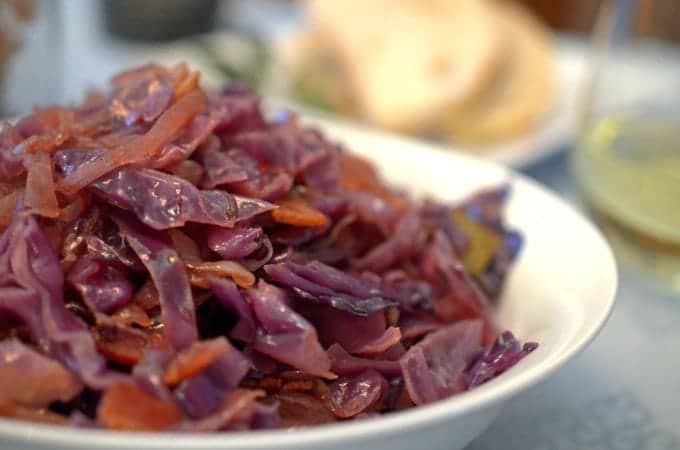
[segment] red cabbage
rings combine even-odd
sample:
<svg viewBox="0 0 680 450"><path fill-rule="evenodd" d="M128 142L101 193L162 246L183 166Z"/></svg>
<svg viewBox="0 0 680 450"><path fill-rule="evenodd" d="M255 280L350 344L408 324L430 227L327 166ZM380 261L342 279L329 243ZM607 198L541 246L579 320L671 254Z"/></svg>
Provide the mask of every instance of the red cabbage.
<svg viewBox="0 0 680 450"><path fill-rule="evenodd" d="M97 147L95 148L66 148L58 150L54 155L53 158L54 163L64 177L71 175L79 166L86 164L90 164L102 157L106 153L106 149L102 147Z"/></svg>
<svg viewBox="0 0 680 450"><path fill-rule="evenodd" d="M0 397L4 400L9 400L20 405L36 407L44 407L55 401L68 402L84 388L78 378L65 367L57 361L41 354L16 340L5 340L0 343Z"/></svg>
<svg viewBox="0 0 680 450"><path fill-rule="evenodd" d="M230 154L234 151L221 151L219 140L216 140L216 145L207 147L201 152L200 160L204 168L204 176L201 182L201 187L205 189L213 189L221 185L227 185L247 181L250 177L249 171L243 166Z"/></svg>
<svg viewBox="0 0 680 450"><path fill-rule="evenodd" d="M363 221L375 224L385 229L389 229L399 221L399 212L391 205L386 201L373 193L364 191L353 191L348 193L350 209L354 213Z"/></svg>
<svg viewBox="0 0 680 450"><path fill-rule="evenodd" d="M215 387L205 375L197 375L183 381L174 392L178 403L180 404L182 408L191 419L197 419L204 418L217 409L219 405L222 393L221 390Z"/></svg>
<svg viewBox="0 0 680 450"><path fill-rule="evenodd" d="M401 331L402 337L406 339L420 337L445 326L445 323L429 314L418 313L416 312L405 311L400 314L398 323Z"/></svg>
<svg viewBox="0 0 680 450"><path fill-rule="evenodd" d="M275 208L267 202L235 196L222 191L201 191L186 180L154 170L123 168L115 171L94 183L96 193L106 200L119 207L133 211L142 222L157 230L183 226L187 222L196 222L231 227L236 223Z"/></svg>
<svg viewBox="0 0 680 450"><path fill-rule="evenodd" d="M256 328L254 316L251 307L246 301L239 291L236 285L231 280L211 278L210 287L216 298L224 308L230 311L237 316L237 323L230 332L230 336L235 339L248 343L252 343L255 338Z"/></svg>
<svg viewBox="0 0 680 450"><path fill-rule="evenodd" d="M172 398L169 389L164 382L163 377L166 367L174 356L174 350L167 348L165 349L155 349L147 350L139 362L134 367L132 374L133 379L138 386L151 395L157 398L168 401Z"/></svg>
<svg viewBox="0 0 680 450"><path fill-rule="evenodd" d="M511 332L507 331L500 334L496 340L489 346L480 351L480 353L472 358L472 362L466 370L465 377L468 387L474 387L483 383L502 373L513 366L528 354L537 348L538 344L532 342L528 342L523 345L520 344Z"/></svg>
<svg viewBox="0 0 680 450"><path fill-rule="evenodd" d="M386 337L388 341L393 331L387 331L388 327L383 310L364 317L358 316L324 305L305 304L307 305L297 305L296 309L308 319L316 327L320 341L326 348L335 343L339 344L352 353L362 353L361 349L369 349L382 341L384 344ZM366 353L379 353L380 351L369 352Z"/></svg>
<svg viewBox="0 0 680 450"><path fill-rule="evenodd" d="M93 259L114 266L121 265L135 272L140 272L144 270L142 263L136 256L132 250L125 245L123 238L118 235L113 234L109 234L107 243L96 235L88 235L84 237L84 242L87 248L88 255Z"/></svg>
<svg viewBox="0 0 680 450"><path fill-rule="evenodd" d="M501 213L510 192L508 185L480 192L457 204L419 202L386 184L372 164L350 153L287 111L268 120L257 96L241 84L233 84L217 94L207 94L198 86L199 74L180 64L171 68L149 65L114 76L109 92L91 92L79 106L41 108L0 131L0 251L0 394L5 400L0 415L80 426L130 430L227 431L305 426L368 417L431 402L477 386L504 372L536 347L534 343L521 344L509 333L498 334L491 315L512 265L522 249L522 236L506 226Z"/></svg>
<svg viewBox="0 0 680 450"><path fill-rule="evenodd" d="M169 342L176 348L182 348L194 342L198 337L195 320L195 312L188 277L183 265L177 253L170 245L168 237L158 232L152 232L122 215L118 215L114 218L127 242L137 254L147 269L159 293L163 325L163 331Z"/></svg>
<svg viewBox="0 0 680 450"><path fill-rule="evenodd" d="M328 350L328 355L331 361L331 368L333 372L342 375L354 375L369 369L375 370L386 376L393 377L401 375L401 368L398 361L377 359L364 358L351 355L338 344L333 344Z"/></svg>
<svg viewBox="0 0 680 450"><path fill-rule="evenodd" d="M396 304L396 300L387 296L379 287L368 283L360 278L316 261L312 261L305 264L288 261L277 264L272 264L265 266L265 271L276 282L293 290L299 298L317 303L327 304L334 308L360 316L366 316Z"/></svg>
<svg viewBox="0 0 680 450"><path fill-rule="evenodd" d="M258 170L255 175L251 176L246 180L241 182L225 183L225 186L232 192L255 199L259 199L272 201L282 197L294 186L294 180L290 175L284 172L276 170Z"/></svg>
<svg viewBox="0 0 680 450"><path fill-rule="evenodd" d="M461 262L454 253L450 242L443 232L437 231L431 244L426 250L423 263L423 271L428 279L435 285L443 287L443 292L435 301L436 314L441 319L449 322L466 318L471 319L479 318L483 321L485 342L491 336L495 335L495 327L492 322L488 300L478 286L474 283Z"/></svg>
<svg viewBox="0 0 680 450"><path fill-rule="evenodd" d="M379 401L383 394L388 389L388 383L386 379L376 371L371 368L359 374L351 377L343 377L336 380L330 384L331 395L330 400L332 412L339 418L348 418L353 417L363 412Z"/></svg>
<svg viewBox="0 0 680 450"><path fill-rule="evenodd" d="M220 403L214 411L210 414L197 420L186 421L178 426L177 429L182 431L199 432L215 431L228 428L231 422L239 419L238 414L247 410L251 411L256 399L262 396L262 393L257 391L237 389L228 393L221 399Z"/></svg>
<svg viewBox="0 0 680 450"><path fill-rule="evenodd" d="M92 310L105 313L110 313L128 303L132 299L133 286L126 272L114 266L105 264L90 257L86 257L78 260L68 273L67 280L79 292L82 298Z"/></svg>
<svg viewBox="0 0 680 450"><path fill-rule="evenodd" d="M115 88L114 93L114 98L111 105L113 114L124 119L126 125L131 125L137 121L152 122L169 106L174 94L171 82L171 73L161 66L151 65L120 74L112 79L112 83Z"/></svg>
<svg viewBox="0 0 680 450"><path fill-rule="evenodd" d="M310 226L306 227L290 226L277 231L271 235L272 241L277 244L290 247L298 247L311 241L327 233L330 227L330 223L318 226Z"/></svg>
<svg viewBox="0 0 680 450"><path fill-rule="evenodd" d="M233 389L238 386L241 381L252 367L252 362L242 353L234 348L232 350L218 359L210 366L204 372L210 381L217 387L223 390Z"/></svg>
<svg viewBox="0 0 680 450"><path fill-rule="evenodd" d="M185 131L172 142L166 145L151 164L152 168L161 168L168 167L181 162L187 160L198 147L213 131L218 123L218 118L205 115L200 115L195 117L187 127Z"/></svg>
<svg viewBox="0 0 680 450"><path fill-rule="evenodd" d="M266 124L260 108L260 99L251 91L246 88L245 89L232 85L227 88L219 95L214 96L209 99L209 105L211 110L217 112L221 118L216 128L216 132L226 136L240 131L264 128Z"/></svg>
<svg viewBox="0 0 680 450"><path fill-rule="evenodd" d="M462 391L466 388L464 373L469 360L481 346L482 332L482 324L478 321L462 321L427 335L423 340L410 348L400 361L406 386L412 400L417 404L429 403L455 394Z"/></svg>
<svg viewBox="0 0 680 450"><path fill-rule="evenodd" d="M313 326L293 310L289 305L284 291L261 280L255 288L247 289L247 295L252 305L258 324L254 347L258 351L263 353L277 360L290 365L313 375L327 377L330 373L330 362L325 352L318 342L317 333Z"/></svg>
<svg viewBox="0 0 680 450"><path fill-rule="evenodd" d="M253 406L253 410L249 418L249 423L244 427L247 429L269 429L278 428L280 424L279 404L275 402L270 404L254 403Z"/></svg>
<svg viewBox="0 0 680 450"><path fill-rule="evenodd" d="M228 352L221 356L202 373L186 379L175 389L174 394L179 403L192 419L202 419L216 412L220 405L220 401L237 387L243 378L251 368L251 363L242 353L231 347Z"/></svg>
<svg viewBox="0 0 680 450"><path fill-rule="evenodd" d="M241 149L253 157L261 164L268 167L275 167L281 169L295 177L300 172L322 159L328 152L333 150L333 146L319 134L307 128L300 127L296 120L289 120L281 124L277 124L265 130L257 130L242 132L228 139L227 144L232 147Z"/></svg>
<svg viewBox="0 0 680 450"><path fill-rule="evenodd" d="M273 200L285 195L293 187L293 176L279 169L261 166L255 158L239 148L220 149L218 140L216 146L209 145L199 153L198 158L205 170L205 175L202 180L201 187L212 189L218 186L226 187L229 191L255 198Z"/></svg>
<svg viewBox="0 0 680 450"><path fill-rule="evenodd" d="M67 367L76 373L92 388L105 388L123 377L107 371L104 359L97 353L92 336L84 323L66 309L63 300L63 276L59 262L44 234L33 217L18 210L11 225L0 239L0 315L6 320L13 317L22 321L30 330L34 339L44 352L53 355Z"/></svg>
<svg viewBox="0 0 680 450"><path fill-rule="evenodd" d="M422 219L418 210L412 210L403 215L396 225L392 236L371 250L366 254L353 262L354 268L358 270L368 270L379 273L406 259L414 255L422 246L425 235L422 229Z"/></svg>
<svg viewBox="0 0 680 450"><path fill-rule="evenodd" d="M460 256L464 255L469 249L471 236L453 219L451 208L449 205L433 204L425 206L422 211L425 219L429 221L447 237L456 254Z"/></svg>
<svg viewBox="0 0 680 450"><path fill-rule="evenodd" d="M238 227L230 228L210 227L207 232L207 246L224 260L241 259L246 257L261 247L263 238L263 232L261 228L257 227L244 228Z"/></svg>

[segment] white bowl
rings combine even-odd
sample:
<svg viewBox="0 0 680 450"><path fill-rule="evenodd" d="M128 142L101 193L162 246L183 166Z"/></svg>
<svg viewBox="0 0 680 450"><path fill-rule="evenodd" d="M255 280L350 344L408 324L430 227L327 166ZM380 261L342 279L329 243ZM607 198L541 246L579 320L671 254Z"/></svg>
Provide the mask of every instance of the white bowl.
<svg viewBox="0 0 680 450"><path fill-rule="evenodd" d="M352 448L366 450L461 449L488 426L506 400L548 376L579 352L590 342L604 324L613 306L617 282L617 272L610 249L596 229L573 209L538 184L491 163L460 154L444 151L412 140L388 138L378 133L327 124L327 133L376 163L387 179L420 195L429 195L444 200L456 200L478 188L510 180L514 189L506 212L509 222L525 235L525 246L507 284L498 313L500 323L523 339L540 342L539 348L505 374L469 392L429 405L373 419L314 427L302 430L225 433L221 434L161 434L127 433L56 427L0 419L0 448L25 449L221 449L336 450Z"/></svg>

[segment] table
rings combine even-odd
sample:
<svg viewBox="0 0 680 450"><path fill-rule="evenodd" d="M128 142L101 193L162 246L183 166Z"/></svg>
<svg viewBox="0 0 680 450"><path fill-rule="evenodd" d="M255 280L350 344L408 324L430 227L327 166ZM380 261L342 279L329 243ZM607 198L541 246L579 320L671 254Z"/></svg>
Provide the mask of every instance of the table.
<svg viewBox="0 0 680 450"><path fill-rule="evenodd" d="M680 448L680 437L675 430L680 429L680 379L677 375L680 363L676 350L680 344L680 300L657 293L630 274L623 273L616 307L606 327L589 348L557 373L539 385L511 400L493 425L469 446L469 450L569 450L585 448L592 450L667 450ZM78 97L86 85L100 83L126 63L120 55L131 53L144 54L151 47L112 41L101 32L101 24L93 18L95 3L85 0L71 0L65 3L65 53L71 72L66 74L65 99L72 100ZM527 175L545 184L570 202L578 201L567 168L567 149L546 160L522 171ZM244 12L244 17L254 20L256 8L250 1Z"/></svg>

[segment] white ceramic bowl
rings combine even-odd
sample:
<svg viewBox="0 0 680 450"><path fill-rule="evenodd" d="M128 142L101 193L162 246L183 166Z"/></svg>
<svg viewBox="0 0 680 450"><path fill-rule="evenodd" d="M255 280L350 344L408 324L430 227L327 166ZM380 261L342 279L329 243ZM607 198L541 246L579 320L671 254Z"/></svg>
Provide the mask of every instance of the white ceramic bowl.
<svg viewBox="0 0 680 450"><path fill-rule="evenodd" d="M506 181L512 182L513 192L507 211L508 221L523 233L526 239L525 247L506 287L498 313L500 323L523 339L540 342L539 348L505 374L471 391L433 404L378 418L291 431L249 432L198 435L186 434L137 434L54 427L4 420L0 420L0 448L23 449L225 449L331 450L350 449L372 450L461 449L488 426L506 400L551 374L585 347L603 326L613 306L617 281L616 267L609 248L595 228L570 207L536 183L491 163L406 140L397 140L380 134L330 124L326 131L378 165L387 179L420 195L429 195L444 200L457 200L474 189Z"/></svg>

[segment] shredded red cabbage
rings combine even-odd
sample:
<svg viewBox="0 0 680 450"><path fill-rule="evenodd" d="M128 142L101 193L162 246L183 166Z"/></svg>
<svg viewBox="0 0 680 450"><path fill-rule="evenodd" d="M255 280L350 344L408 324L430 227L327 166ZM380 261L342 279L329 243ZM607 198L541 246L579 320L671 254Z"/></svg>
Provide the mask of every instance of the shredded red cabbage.
<svg viewBox="0 0 680 450"><path fill-rule="evenodd" d="M199 74L182 65L170 68L150 64L113 77L110 92L93 92L78 106L41 108L0 131L0 314L0 416L77 426L129 430L224 431L303 426L370 417L432 402L478 386L504 372L536 348L534 343L521 344L510 332L499 333L491 314L510 268L522 247L522 236L504 224L502 212L510 187L491 188L455 205L417 202L382 182L375 168L324 137L320 131L301 125L292 112L268 120L255 95L238 84L210 96L198 87Z"/></svg>

